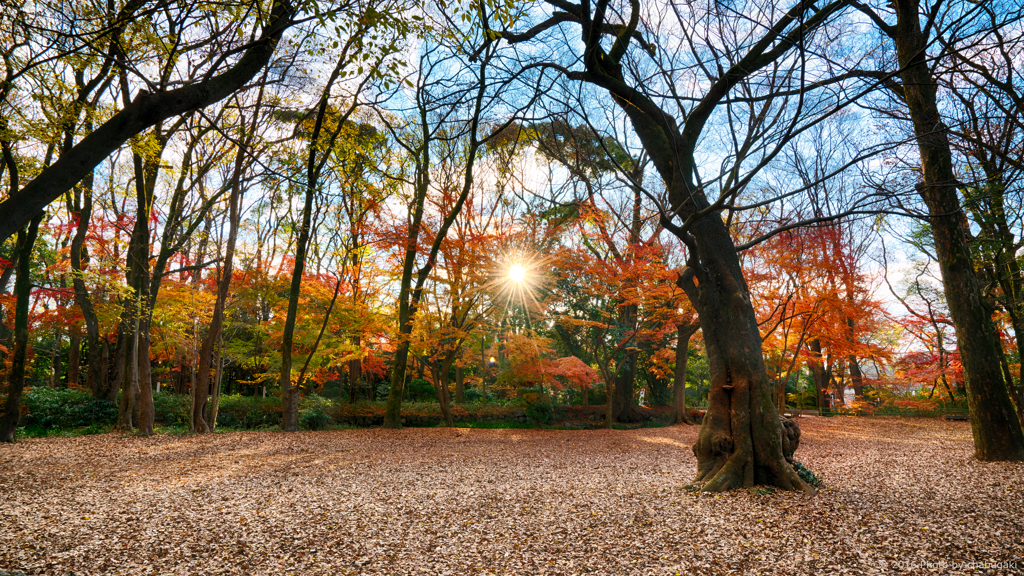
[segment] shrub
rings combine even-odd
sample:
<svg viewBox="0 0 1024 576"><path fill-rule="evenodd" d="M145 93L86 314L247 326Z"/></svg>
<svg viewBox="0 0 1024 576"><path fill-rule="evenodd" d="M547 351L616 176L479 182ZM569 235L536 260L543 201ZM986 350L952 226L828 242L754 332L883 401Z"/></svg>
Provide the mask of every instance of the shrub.
<svg viewBox="0 0 1024 576"><path fill-rule="evenodd" d="M413 379L408 382L406 390L405 399L410 402L428 402L437 401L437 395L434 386L424 379Z"/></svg>
<svg viewBox="0 0 1024 576"><path fill-rule="evenodd" d="M468 403L477 403L492 402L496 400L495 395L488 391L484 399L484 393L478 389L473 388L464 390L463 395L464 401Z"/></svg>
<svg viewBox="0 0 1024 576"><path fill-rule="evenodd" d="M23 398L23 406L28 411L22 422L27 427L36 427L44 429L55 428L69 428L116 423L118 411L116 404L107 400L94 398L86 391L75 389L54 389L43 387L36 387L27 390Z"/></svg>
<svg viewBox="0 0 1024 576"><path fill-rule="evenodd" d="M191 408L191 397L188 395L177 394L169 392L162 392L158 394L154 394L154 407L155 419L166 426L179 425L187 425Z"/></svg>
<svg viewBox="0 0 1024 576"><path fill-rule="evenodd" d="M312 408L300 411L299 416L299 422L301 426L309 430L320 430L324 429L334 422L332 418L325 412L318 408Z"/></svg>
<svg viewBox="0 0 1024 576"><path fill-rule="evenodd" d="M219 404L217 423L222 426L236 428L253 429L271 426L279 424L281 420L280 399L276 397L262 398L258 397L235 395L221 396Z"/></svg>
<svg viewBox="0 0 1024 576"><path fill-rule="evenodd" d="M552 420L554 411L552 402L550 397L537 391L531 389L524 392L521 397L525 405L525 413L527 417L536 422L543 424L547 424Z"/></svg>

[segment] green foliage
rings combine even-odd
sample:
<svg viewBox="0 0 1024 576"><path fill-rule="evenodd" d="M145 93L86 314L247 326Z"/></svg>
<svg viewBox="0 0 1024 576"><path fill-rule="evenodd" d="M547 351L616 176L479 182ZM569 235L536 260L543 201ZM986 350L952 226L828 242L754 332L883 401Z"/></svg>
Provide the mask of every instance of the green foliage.
<svg viewBox="0 0 1024 576"><path fill-rule="evenodd" d="M67 429L85 426L98 426L115 424L118 412L117 406L112 402L106 400L93 398L89 393L82 390L39 387L28 389L22 400L28 412L22 421L26 427L46 429L55 428Z"/></svg>
<svg viewBox="0 0 1024 576"><path fill-rule="evenodd" d="M525 389L520 396L524 403L526 416L532 421L542 424L548 424L552 420L554 413L554 408L550 396L544 394L538 389Z"/></svg>
<svg viewBox="0 0 1024 576"><path fill-rule="evenodd" d="M463 396L466 403L481 404L491 403L497 400L495 395L488 391L485 398L483 392L478 389L473 388L464 390Z"/></svg>
<svg viewBox="0 0 1024 576"><path fill-rule="evenodd" d="M302 427L311 430L323 430L335 422L330 415L334 403L329 399L315 394L312 394L300 400L299 422Z"/></svg>
<svg viewBox="0 0 1024 576"><path fill-rule="evenodd" d="M166 426L183 425L188 425L191 404L191 396L171 393L161 393L153 395L155 420Z"/></svg>
<svg viewBox="0 0 1024 576"><path fill-rule="evenodd" d="M281 420L280 401L278 397L263 398L249 396L231 395L229 396L221 396L218 410L217 425L226 427L248 429L261 429L279 424Z"/></svg>
<svg viewBox="0 0 1024 576"><path fill-rule="evenodd" d="M821 478L805 467L800 462L794 461L793 466L802 480L813 487L819 487L823 484Z"/></svg>
<svg viewBox="0 0 1024 576"><path fill-rule="evenodd" d="M317 408L314 408L300 411L299 416L299 422L302 427L309 430L323 430L333 423L333 419L325 412Z"/></svg>
<svg viewBox="0 0 1024 576"><path fill-rule="evenodd" d="M425 402L437 401L437 395L434 386L424 379L413 379L408 382L406 386L405 399L411 402Z"/></svg>
<svg viewBox="0 0 1024 576"><path fill-rule="evenodd" d="M455 422L454 426L458 428L491 429L531 429L536 428L536 425L531 423L513 422Z"/></svg>

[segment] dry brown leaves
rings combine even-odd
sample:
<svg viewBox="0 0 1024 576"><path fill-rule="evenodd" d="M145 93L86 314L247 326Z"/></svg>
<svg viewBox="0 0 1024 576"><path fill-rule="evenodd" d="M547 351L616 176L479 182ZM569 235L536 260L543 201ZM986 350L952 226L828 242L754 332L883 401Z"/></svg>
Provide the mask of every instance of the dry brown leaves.
<svg viewBox="0 0 1024 576"><path fill-rule="evenodd" d="M462 430L430 429L364 430L306 433L237 433L200 437L121 438L115 435L31 440L0 448L0 570L47 574L633 574L1015 573L1024 570L1024 465L974 461L969 425L924 419L804 418L799 460L823 477L826 484L814 500L795 494L695 494L683 488L696 472L692 453L697 427L609 431ZM1017 563L985 569L968 563Z"/></svg>

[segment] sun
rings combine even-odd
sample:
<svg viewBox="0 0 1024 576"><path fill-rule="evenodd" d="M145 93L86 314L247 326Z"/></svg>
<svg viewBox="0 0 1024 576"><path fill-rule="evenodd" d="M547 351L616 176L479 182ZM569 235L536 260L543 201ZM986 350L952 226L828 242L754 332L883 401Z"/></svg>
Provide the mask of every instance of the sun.
<svg viewBox="0 0 1024 576"><path fill-rule="evenodd" d="M509 277L513 282L522 284L525 281L527 272L523 266L519 264L515 264L510 267L509 272Z"/></svg>

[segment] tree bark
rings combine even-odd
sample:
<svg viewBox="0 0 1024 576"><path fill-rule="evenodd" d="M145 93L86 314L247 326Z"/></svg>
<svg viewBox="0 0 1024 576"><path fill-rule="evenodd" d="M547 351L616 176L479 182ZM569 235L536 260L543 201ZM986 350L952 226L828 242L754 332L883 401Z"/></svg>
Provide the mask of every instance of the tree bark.
<svg viewBox="0 0 1024 576"><path fill-rule="evenodd" d="M948 132L937 106L937 87L928 65L927 38L921 29L920 0L895 0L894 5L898 23L886 31L895 43L904 95L920 151L923 182L918 185L918 191L928 208L934 244L942 275L947 303L955 327L963 365L976 457L985 461L1024 461L1024 432L1013 408L999 364L1000 342L991 319L991 309L983 302L962 223L964 219L958 196Z"/></svg>
<svg viewBox="0 0 1024 576"><path fill-rule="evenodd" d="M362 375L362 369L361 360L357 358L349 361L348 366L348 374L350 394L349 395L349 402L354 403L357 397L360 380ZM361 343L361 339L358 334L352 338L353 345L360 350Z"/></svg>
<svg viewBox="0 0 1024 576"><path fill-rule="evenodd" d="M81 336L76 332L70 336L69 343L68 364L67 368L66 385L70 388L78 386L81 360L80 356L81 348Z"/></svg>
<svg viewBox="0 0 1024 576"><path fill-rule="evenodd" d="M688 358L688 347L690 339L700 326L696 324L677 324L677 345L675 353L675 367L673 385L673 408L670 420L675 424L683 423L688 424L694 424L686 408L685 392Z"/></svg>
<svg viewBox="0 0 1024 576"><path fill-rule="evenodd" d="M825 394L828 383L824 366L820 341L816 338L808 341L808 348L811 358L808 363L816 391L816 401L817 407L820 413L824 414L826 410L826 398Z"/></svg>
<svg viewBox="0 0 1024 576"><path fill-rule="evenodd" d="M84 244L93 209L92 189L93 185L93 172L89 171L81 183L81 209L75 217L77 221L76 231L71 243L70 260L72 271L72 283L75 290L75 300L82 313L85 326L88 351L86 384L96 398L110 398L109 382L104 364L99 323L92 301L83 277L86 263L83 259L87 254Z"/></svg>
<svg viewBox="0 0 1024 576"><path fill-rule="evenodd" d="M462 366L456 366L455 371L456 376L455 397L455 402L458 404L464 404L464 375Z"/></svg>
<svg viewBox="0 0 1024 576"><path fill-rule="evenodd" d="M14 288L15 298L14 344L11 359L11 364L7 397L4 413L0 418L0 442L13 443L20 417L20 409L25 381L25 371L29 332L28 320L29 302L31 295L31 281L30 276L33 246L37 236L39 226L44 214L40 213L28 224L27 229L19 231L17 241L18 265Z"/></svg>

